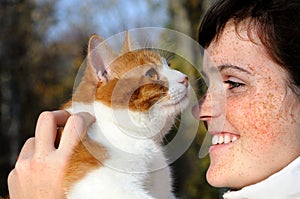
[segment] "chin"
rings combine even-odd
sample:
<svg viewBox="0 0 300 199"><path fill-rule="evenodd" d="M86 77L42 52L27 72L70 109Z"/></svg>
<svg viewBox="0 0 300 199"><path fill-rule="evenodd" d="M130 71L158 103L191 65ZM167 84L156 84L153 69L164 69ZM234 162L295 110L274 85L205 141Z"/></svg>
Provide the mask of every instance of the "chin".
<svg viewBox="0 0 300 199"><path fill-rule="evenodd" d="M207 181L211 186L220 188L223 187L227 187L225 182L224 181L225 176L220 175L222 174L218 174L215 172L211 171L210 167L207 172L206 177Z"/></svg>
<svg viewBox="0 0 300 199"><path fill-rule="evenodd" d="M247 186L241 181L241 177L236 176L232 176L229 171L224 170L226 169L219 168L223 166L220 166L214 167L210 166L206 174L206 177L207 181L211 186L219 188L224 188L239 189L245 186Z"/></svg>

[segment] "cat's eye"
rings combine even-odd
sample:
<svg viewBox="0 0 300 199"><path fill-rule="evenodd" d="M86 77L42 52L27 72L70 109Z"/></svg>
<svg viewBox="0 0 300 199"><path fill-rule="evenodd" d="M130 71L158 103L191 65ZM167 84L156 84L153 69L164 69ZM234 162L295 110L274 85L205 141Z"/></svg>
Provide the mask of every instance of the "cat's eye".
<svg viewBox="0 0 300 199"><path fill-rule="evenodd" d="M154 80L158 80L159 78L159 76L157 72L154 68L152 68L148 70L145 74L146 77L149 77Z"/></svg>

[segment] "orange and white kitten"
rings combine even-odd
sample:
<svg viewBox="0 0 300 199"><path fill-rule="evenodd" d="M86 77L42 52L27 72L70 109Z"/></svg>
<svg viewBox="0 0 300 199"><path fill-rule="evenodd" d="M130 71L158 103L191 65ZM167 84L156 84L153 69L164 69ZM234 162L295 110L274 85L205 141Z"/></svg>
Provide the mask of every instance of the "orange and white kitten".
<svg viewBox="0 0 300 199"><path fill-rule="evenodd" d="M189 86L187 76L169 67L165 60L158 52L147 49L131 51L129 34L127 33L120 55L116 55L100 36L94 35L90 38L88 48L87 67L83 77L72 98L64 107L68 111L73 114L79 112L88 112L95 116L96 121L88 130L87 134L76 147L67 168L64 178L64 188L66 199L80 199L84 198L93 199L165 199L174 198L172 191L172 180L166 158L160 143L163 137L170 129L176 116L188 105L188 91ZM114 57L113 61L106 68L104 62L109 57ZM98 46L105 46L105 49Z"/></svg>

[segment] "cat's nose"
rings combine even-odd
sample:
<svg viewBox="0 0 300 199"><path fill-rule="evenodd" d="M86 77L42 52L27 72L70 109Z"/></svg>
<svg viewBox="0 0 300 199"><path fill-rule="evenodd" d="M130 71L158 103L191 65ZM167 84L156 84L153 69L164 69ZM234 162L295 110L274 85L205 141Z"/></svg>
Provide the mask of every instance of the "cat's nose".
<svg viewBox="0 0 300 199"><path fill-rule="evenodd" d="M188 78L189 77L185 76L184 77L178 80L178 82L183 84L187 89L188 85Z"/></svg>

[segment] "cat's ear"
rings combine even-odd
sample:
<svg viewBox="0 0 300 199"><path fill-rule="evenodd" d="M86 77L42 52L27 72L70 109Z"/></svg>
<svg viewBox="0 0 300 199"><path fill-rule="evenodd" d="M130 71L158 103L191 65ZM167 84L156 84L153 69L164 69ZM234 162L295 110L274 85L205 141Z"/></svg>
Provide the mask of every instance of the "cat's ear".
<svg viewBox="0 0 300 199"><path fill-rule="evenodd" d="M106 67L117 57L117 55L106 42L105 42L103 38L95 34L90 37L88 47L88 62L91 67L92 70L95 77L99 79L97 80L106 84L109 79L111 79L109 70L110 69Z"/></svg>
<svg viewBox="0 0 300 199"><path fill-rule="evenodd" d="M124 42L122 48L121 53L123 54L127 52L131 51L131 45L130 36L128 31L127 29Z"/></svg>

